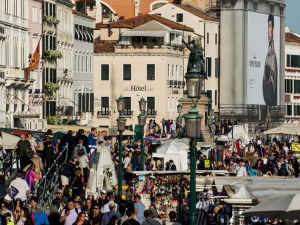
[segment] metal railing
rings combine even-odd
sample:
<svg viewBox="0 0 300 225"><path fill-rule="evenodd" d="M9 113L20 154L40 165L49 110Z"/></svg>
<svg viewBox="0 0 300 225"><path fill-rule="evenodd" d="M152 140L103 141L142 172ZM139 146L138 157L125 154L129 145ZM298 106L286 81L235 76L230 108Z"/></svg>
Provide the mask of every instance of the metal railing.
<svg viewBox="0 0 300 225"><path fill-rule="evenodd" d="M4 159L3 157L3 161L0 162L0 168L1 174L5 176L5 182L7 186L17 174L17 168L13 168L16 163L17 163L17 159L16 155L11 152L10 151Z"/></svg>
<svg viewBox="0 0 300 225"><path fill-rule="evenodd" d="M68 146L65 146L62 152L60 152L58 156L56 158L53 163L48 169L48 170L36 185L34 189L34 195L32 195L26 200L25 204L29 204L33 196L36 195L39 200L39 209L40 209L44 212L49 213L50 208L55 192L58 188L59 187L60 175L63 168L67 160L68 152Z"/></svg>

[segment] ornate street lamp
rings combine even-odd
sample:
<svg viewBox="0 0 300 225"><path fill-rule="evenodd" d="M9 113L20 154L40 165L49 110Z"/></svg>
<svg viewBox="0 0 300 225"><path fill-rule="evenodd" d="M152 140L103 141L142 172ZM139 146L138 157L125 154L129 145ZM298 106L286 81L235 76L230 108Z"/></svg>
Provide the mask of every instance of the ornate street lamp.
<svg viewBox="0 0 300 225"><path fill-rule="evenodd" d="M144 127L146 123L146 119L147 117L145 113L146 107L146 105L147 101L142 97L139 102L139 108L141 112L138 116L138 124L141 128L141 137L142 135L141 142L141 147L140 145L141 151L141 167L140 171L144 171Z"/></svg>
<svg viewBox="0 0 300 225"><path fill-rule="evenodd" d="M181 137L182 129L181 130L182 120L181 112L182 110L182 106L183 105L179 104L177 106L177 113L179 113L178 117L176 119L176 123L179 127L178 128L178 139L182 138Z"/></svg>
<svg viewBox="0 0 300 225"><path fill-rule="evenodd" d="M201 120L203 117L203 115L198 113L199 112L196 108L197 101L199 100L201 96L202 86L202 82L204 77L203 72L201 75L200 71L195 68L191 68L185 76L186 81L187 91L188 98L192 98L192 106L188 113L183 115L183 117L185 120L185 133L188 138L190 138L190 163L191 161L190 170L190 225L196 225L196 153L197 149L196 147L197 143L197 139L201 136ZM196 102L193 101L196 100Z"/></svg>
<svg viewBox="0 0 300 225"><path fill-rule="evenodd" d="M122 150L123 148L122 143L123 135L122 135L125 130L126 119L125 118L123 114L125 109L125 99L121 96L116 100L117 104L117 109L119 113L119 117L115 120L117 120L117 126L119 133L119 162L118 167L119 165L118 172L118 195L121 196L122 196L122 156Z"/></svg>

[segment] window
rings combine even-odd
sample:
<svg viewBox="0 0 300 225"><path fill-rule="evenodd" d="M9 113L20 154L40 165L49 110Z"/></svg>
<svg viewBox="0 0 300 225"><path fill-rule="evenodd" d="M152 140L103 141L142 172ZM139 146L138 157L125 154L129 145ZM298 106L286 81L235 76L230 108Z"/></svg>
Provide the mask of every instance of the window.
<svg viewBox="0 0 300 225"><path fill-rule="evenodd" d="M287 60L286 64L288 64L285 66L289 67L293 67L300 68L300 55L287 55Z"/></svg>
<svg viewBox="0 0 300 225"><path fill-rule="evenodd" d="M294 116L299 116L300 114L300 105L294 105Z"/></svg>
<svg viewBox="0 0 300 225"><path fill-rule="evenodd" d="M56 102L54 101L47 101L45 102L46 108L45 106L46 110L46 113L45 111L46 117L47 117L56 115L56 111L55 113L56 107Z"/></svg>
<svg viewBox="0 0 300 225"><path fill-rule="evenodd" d="M123 80L131 80L131 64L123 64Z"/></svg>
<svg viewBox="0 0 300 225"><path fill-rule="evenodd" d="M56 78L57 74L56 73L56 69L50 68L44 68L45 77L45 81L48 82L56 83Z"/></svg>
<svg viewBox="0 0 300 225"><path fill-rule="evenodd" d="M78 40L79 37L78 32L78 24L75 24L74 34L75 38L75 40Z"/></svg>
<svg viewBox="0 0 300 225"><path fill-rule="evenodd" d="M93 106L94 104L94 93L87 93L83 92L85 93L78 93L78 112L93 112L94 110Z"/></svg>
<svg viewBox="0 0 300 225"><path fill-rule="evenodd" d="M155 98L153 97L147 97L147 115L155 115Z"/></svg>
<svg viewBox="0 0 300 225"><path fill-rule="evenodd" d="M208 77L211 77L211 58L207 57L206 60L206 73Z"/></svg>
<svg viewBox="0 0 300 225"><path fill-rule="evenodd" d="M170 64L168 64L168 71L167 72L168 76L168 80L170 80Z"/></svg>
<svg viewBox="0 0 300 225"><path fill-rule="evenodd" d="M215 90L215 105L217 105L217 104L218 100L217 102L218 98L218 92L219 91Z"/></svg>
<svg viewBox="0 0 300 225"><path fill-rule="evenodd" d="M104 115L108 115L110 114L109 107L109 97L101 97L101 114Z"/></svg>
<svg viewBox="0 0 300 225"><path fill-rule="evenodd" d="M183 14L182 13L178 13L177 15L176 13L176 22L183 22Z"/></svg>
<svg viewBox="0 0 300 225"><path fill-rule="evenodd" d="M285 93L293 93L292 87L293 85L293 80L291 79L285 79Z"/></svg>
<svg viewBox="0 0 300 225"><path fill-rule="evenodd" d="M213 101L212 94L212 90L207 90L207 97L211 100ZM208 107L208 112L211 110L212 106L212 104L209 104Z"/></svg>
<svg viewBox="0 0 300 225"><path fill-rule="evenodd" d="M209 33L207 33L206 38L206 43L209 44Z"/></svg>
<svg viewBox="0 0 300 225"><path fill-rule="evenodd" d="M131 97L124 97L125 102L125 106L124 115L131 115Z"/></svg>
<svg viewBox="0 0 300 225"><path fill-rule="evenodd" d="M155 64L147 64L147 80L155 80Z"/></svg>
<svg viewBox="0 0 300 225"><path fill-rule="evenodd" d="M300 80L294 80L294 94L300 94Z"/></svg>
<svg viewBox="0 0 300 225"><path fill-rule="evenodd" d="M109 80L109 64L102 64L101 67L101 80Z"/></svg>
<svg viewBox="0 0 300 225"><path fill-rule="evenodd" d="M188 42L189 44L191 40L191 36L189 35L188 35Z"/></svg>
<svg viewBox="0 0 300 225"><path fill-rule="evenodd" d="M219 77L219 58L215 58L215 77Z"/></svg>
<svg viewBox="0 0 300 225"><path fill-rule="evenodd" d="M218 45L218 34L216 32L215 37L215 45Z"/></svg>
<svg viewBox="0 0 300 225"><path fill-rule="evenodd" d="M286 115L292 115L292 105L286 105Z"/></svg>

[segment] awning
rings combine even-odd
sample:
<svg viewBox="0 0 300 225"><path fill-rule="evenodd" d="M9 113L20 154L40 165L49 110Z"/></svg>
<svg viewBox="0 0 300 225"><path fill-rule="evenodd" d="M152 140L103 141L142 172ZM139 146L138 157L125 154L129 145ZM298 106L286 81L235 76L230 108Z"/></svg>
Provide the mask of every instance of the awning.
<svg viewBox="0 0 300 225"><path fill-rule="evenodd" d="M21 139L19 137L3 132L2 133L2 142L1 144L3 145L4 149L12 149L16 146L17 142Z"/></svg>
<svg viewBox="0 0 300 225"><path fill-rule="evenodd" d="M134 36L153 37L164 37L167 32L168 34L168 31L132 31L128 30L130 31L125 31L120 35L123 36L132 36L130 37Z"/></svg>
<svg viewBox="0 0 300 225"><path fill-rule="evenodd" d="M40 115L38 114L17 114L12 116L15 118L40 118Z"/></svg>

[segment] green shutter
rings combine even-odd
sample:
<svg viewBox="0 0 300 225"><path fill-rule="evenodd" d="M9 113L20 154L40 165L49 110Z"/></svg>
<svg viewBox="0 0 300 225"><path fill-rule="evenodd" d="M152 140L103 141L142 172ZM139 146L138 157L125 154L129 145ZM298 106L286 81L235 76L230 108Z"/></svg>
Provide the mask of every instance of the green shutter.
<svg viewBox="0 0 300 225"><path fill-rule="evenodd" d="M147 64L147 80L155 80L155 64Z"/></svg>
<svg viewBox="0 0 300 225"><path fill-rule="evenodd" d="M289 67L290 67L291 63L291 59L290 56L292 55L287 54L286 61L286 66Z"/></svg>
<svg viewBox="0 0 300 225"><path fill-rule="evenodd" d="M123 64L123 80L131 80L131 64Z"/></svg>
<svg viewBox="0 0 300 225"><path fill-rule="evenodd" d="M212 96L212 90L207 90L207 97L211 100L213 101ZM212 107L211 103L210 105L209 103L208 113Z"/></svg>
<svg viewBox="0 0 300 225"><path fill-rule="evenodd" d="M215 58L215 77L219 77L219 58Z"/></svg>
<svg viewBox="0 0 300 225"><path fill-rule="evenodd" d="M206 60L206 72L208 77L211 77L211 58L207 57Z"/></svg>
<svg viewBox="0 0 300 225"><path fill-rule="evenodd" d="M109 80L109 64L102 64L101 67L101 80Z"/></svg>

